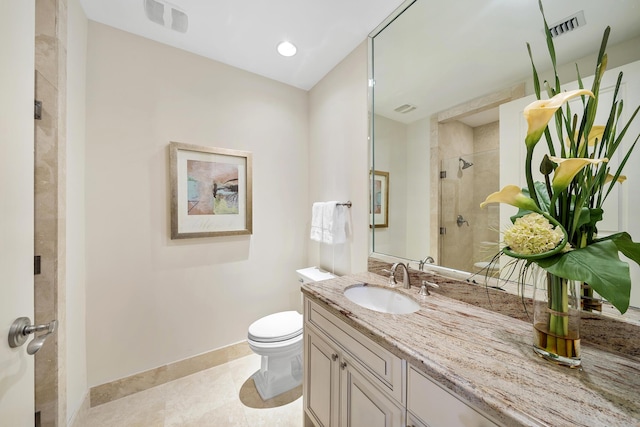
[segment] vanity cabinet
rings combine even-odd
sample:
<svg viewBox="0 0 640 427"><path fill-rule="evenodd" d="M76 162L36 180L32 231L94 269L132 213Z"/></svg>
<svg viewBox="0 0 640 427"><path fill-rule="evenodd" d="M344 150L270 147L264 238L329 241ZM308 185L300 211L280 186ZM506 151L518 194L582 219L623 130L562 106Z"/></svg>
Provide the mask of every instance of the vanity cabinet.
<svg viewBox="0 0 640 427"><path fill-rule="evenodd" d="M392 354L311 301L305 298L304 353L305 372L303 405L306 414L316 427L405 427L406 399L405 387L406 371L406 362Z"/></svg>
<svg viewBox="0 0 640 427"><path fill-rule="evenodd" d="M410 365L408 369L407 394L408 426L421 427L446 427L450 426L471 427L496 427L496 424L438 385L424 374Z"/></svg>

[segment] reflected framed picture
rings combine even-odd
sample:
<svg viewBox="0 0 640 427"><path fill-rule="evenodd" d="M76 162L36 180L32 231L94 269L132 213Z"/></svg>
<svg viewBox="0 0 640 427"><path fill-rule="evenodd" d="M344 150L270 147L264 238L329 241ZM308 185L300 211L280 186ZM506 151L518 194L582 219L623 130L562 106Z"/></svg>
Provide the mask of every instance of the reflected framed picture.
<svg viewBox="0 0 640 427"><path fill-rule="evenodd" d="M370 207L370 227L381 228L388 227L388 216L389 194L389 172L377 171L370 172L370 186L371 192L370 196L371 200Z"/></svg>
<svg viewBox="0 0 640 427"><path fill-rule="evenodd" d="M171 239L175 239L252 234L252 156L251 152L220 148L205 147L175 142L171 142L169 147L171 200Z"/></svg>

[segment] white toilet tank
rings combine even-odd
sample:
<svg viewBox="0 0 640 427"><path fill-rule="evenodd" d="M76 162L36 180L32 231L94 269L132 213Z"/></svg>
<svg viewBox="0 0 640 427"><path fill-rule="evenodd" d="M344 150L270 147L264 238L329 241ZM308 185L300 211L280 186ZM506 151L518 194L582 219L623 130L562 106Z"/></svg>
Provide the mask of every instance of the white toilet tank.
<svg viewBox="0 0 640 427"><path fill-rule="evenodd" d="M298 275L300 283L307 283L314 282L331 279L335 278L336 276L326 271L320 269L316 266L297 270L295 271Z"/></svg>

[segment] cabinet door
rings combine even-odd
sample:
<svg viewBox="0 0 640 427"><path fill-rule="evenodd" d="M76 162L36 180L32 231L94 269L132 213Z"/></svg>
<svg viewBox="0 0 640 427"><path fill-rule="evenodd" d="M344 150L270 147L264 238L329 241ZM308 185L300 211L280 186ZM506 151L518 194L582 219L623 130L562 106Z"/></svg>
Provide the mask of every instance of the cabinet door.
<svg viewBox="0 0 640 427"><path fill-rule="evenodd" d="M315 332L305 326L304 343L305 347L304 354L305 369L304 386L304 407L307 414L317 427L338 427L339 385L339 354L337 350Z"/></svg>
<svg viewBox="0 0 640 427"><path fill-rule="evenodd" d="M416 416L425 424L431 427L447 427L451 426L468 427L497 427L495 423L442 388L410 365L408 376L407 407L408 411Z"/></svg>
<svg viewBox="0 0 640 427"><path fill-rule="evenodd" d="M422 423L419 418L408 412L407 415L407 427L428 427L427 425Z"/></svg>
<svg viewBox="0 0 640 427"><path fill-rule="evenodd" d="M399 427L404 426L405 410L399 407L385 394L376 387L363 375L357 369L353 361L344 357L340 359L341 370L340 374L341 388L341 427Z"/></svg>

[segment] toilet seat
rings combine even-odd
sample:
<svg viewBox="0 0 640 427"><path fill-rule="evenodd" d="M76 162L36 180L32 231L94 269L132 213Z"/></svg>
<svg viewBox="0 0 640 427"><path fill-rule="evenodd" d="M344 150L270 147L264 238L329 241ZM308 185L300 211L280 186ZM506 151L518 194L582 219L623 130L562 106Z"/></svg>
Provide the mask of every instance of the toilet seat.
<svg viewBox="0 0 640 427"><path fill-rule="evenodd" d="M257 320L250 325L248 331L248 340L258 343L279 343L290 340L302 335L303 327L303 315L295 311L286 311L269 315Z"/></svg>

